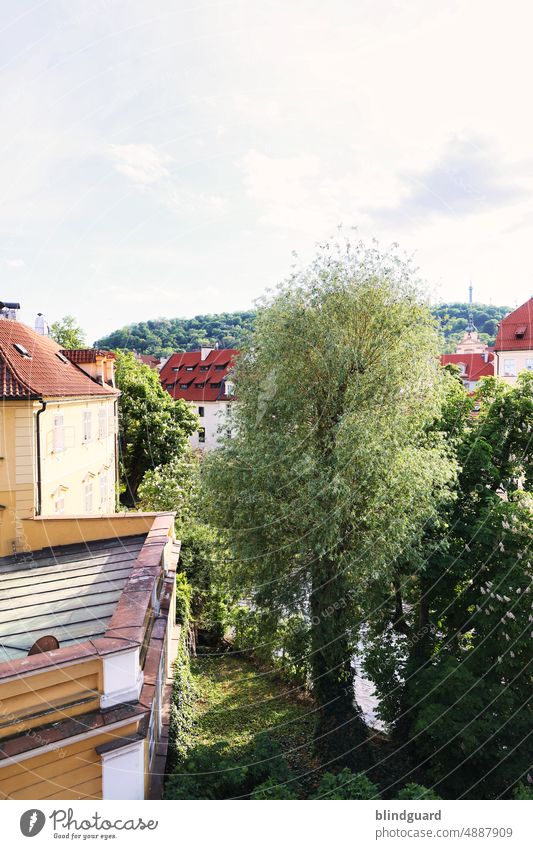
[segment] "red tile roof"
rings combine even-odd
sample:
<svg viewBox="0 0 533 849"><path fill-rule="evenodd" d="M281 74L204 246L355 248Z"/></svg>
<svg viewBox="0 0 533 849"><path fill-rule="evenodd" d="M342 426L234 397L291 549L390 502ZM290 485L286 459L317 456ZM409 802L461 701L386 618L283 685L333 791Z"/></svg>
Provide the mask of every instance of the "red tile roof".
<svg viewBox="0 0 533 849"><path fill-rule="evenodd" d="M512 350L533 350L533 297L502 319L500 323L495 345L495 350L499 351Z"/></svg>
<svg viewBox="0 0 533 849"><path fill-rule="evenodd" d="M63 355L60 346L49 337L40 335L30 328L16 320L0 319L0 398L14 400L47 397L109 396L118 394L117 390L107 385L102 385L88 375L77 365ZM18 345L27 351L29 356L24 356L14 345Z"/></svg>
<svg viewBox="0 0 533 849"><path fill-rule="evenodd" d="M159 358L153 355L145 354L133 353L138 361L153 368L157 368L161 362Z"/></svg>
<svg viewBox="0 0 533 849"><path fill-rule="evenodd" d="M160 375L161 382L174 399L181 399L193 401L206 401L227 400L229 396L224 393L224 383L230 371L239 352L234 349L220 349L211 351L203 361L200 351L174 353L165 364L161 370ZM180 387L186 384L186 389ZM214 382L218 386L211 386Z"/></svg>
<svg viewBox="0 0 533 849"><path fill-rule="evenodd" d="M488 361L485 361L483 353L473 353L447 354L441 355L441 365L453 364L456 365L464 364L465 368L464 377L471 381L476 381L485 376L494 376L494 364L492 351L488 351Z"/></svg>
<svg viewBox="0 0 533 849"><path fill-rule="evenodd" d="M73 362L78 364L83 363L93 363L97 362L98 358L104 357L110 359L116 359L115 353L104 350L92 348L85 348L83 349L60 349L62 354Z"/></svg>

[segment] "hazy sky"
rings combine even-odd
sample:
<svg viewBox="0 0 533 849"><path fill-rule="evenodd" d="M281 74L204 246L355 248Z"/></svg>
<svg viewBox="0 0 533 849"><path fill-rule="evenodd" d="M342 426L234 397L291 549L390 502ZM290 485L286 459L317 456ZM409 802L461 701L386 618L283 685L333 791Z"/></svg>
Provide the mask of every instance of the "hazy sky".
<svg viewBox="0 0 533 849"><path fill-rule="evenodd" d="M316 242L326 239L340 222L386 244L394 240L414 255L437 300L465 299L470 278L476 300L515 305L533 294L530 248L533 224L532 19L528 2L393 0L254 0L206 3L190 0L3 0L0 39L1 108L0 211L0 299L22 301L22 318L30 324L39 309L51 320L71 312L87 330L90 341L118 326L141 319L250 308L255 297L287 275L297 252L301 263L309 258Z"/></svg>

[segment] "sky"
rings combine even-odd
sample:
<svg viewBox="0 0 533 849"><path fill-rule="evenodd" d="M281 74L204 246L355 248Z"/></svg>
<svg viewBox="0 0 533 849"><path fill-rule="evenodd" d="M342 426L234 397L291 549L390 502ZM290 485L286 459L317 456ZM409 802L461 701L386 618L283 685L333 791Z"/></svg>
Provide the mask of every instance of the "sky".
<svg viewBox="0 0 533 849"><path fill-rule="evenodd" d="M315 246L342 228L386 245L396 242L414 259L434 301L467 300L470 280L476 301L515 306L533 295L530 247L533 224L532 13L527 2L390 0L233 0L224 3L182 0L3 0L0 28L0 300L22 302L21 319L32 325L39 310L51 321L72 313L86 330L88 342L129 323L159 317L175 317L252 308L255 299L313 256Z"/></svg>

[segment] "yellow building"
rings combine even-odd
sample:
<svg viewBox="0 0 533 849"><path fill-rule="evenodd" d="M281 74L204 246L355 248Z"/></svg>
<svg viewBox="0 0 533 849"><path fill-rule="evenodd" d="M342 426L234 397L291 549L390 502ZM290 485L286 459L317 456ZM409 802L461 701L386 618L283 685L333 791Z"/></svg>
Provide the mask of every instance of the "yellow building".
<svg viewBox="0 0 533 849"><path fill-rule="evenodd" d="M114 386L112 353L90 349L68 351L9 316L0 319L0 799L141 799L160 796L166 758L172 667L180 637L175 614L175 574L179 553L172 513L115 513L118 392Z"/></svg>
<svg viewBox="0 0 533 849"><path fill-rule="evenodd" d="M175 623L175 572L179 550L173 535L174 514L126 514L73 520L59 517L28 519L32 556L0 560L0 799L141 799L160 796L166 754L172 669L180 633Z"/></svg>
<svg viewBox="0 0 533 849"><path fill-rule="evenodd" d="M0 556L28 551L28 543L24 535L24 520L33 516L105 514L115 510L116 486L117 391L113 379L113 354L92 349L64 352L51 338L39 334L16 320L0 319Z"/></svg>
<svg viewBox="0 0 533 849"><path fill-rule="evenodd" d="M494 348L495 354L495 374L511 385L515 384L519 373L524 370L533 371L533 297L506 316L500 323Z"/></svg>

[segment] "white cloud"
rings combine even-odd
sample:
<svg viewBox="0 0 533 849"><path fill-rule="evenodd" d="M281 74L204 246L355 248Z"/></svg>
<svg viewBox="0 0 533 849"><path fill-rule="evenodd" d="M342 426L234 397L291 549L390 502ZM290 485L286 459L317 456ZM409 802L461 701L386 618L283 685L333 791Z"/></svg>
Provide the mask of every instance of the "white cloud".
<svg viewBox="0 0 533 849"><path fill-rule="evenodd" d="M4 261L5 265L11 268L20 268L25 267L26 263L23 259L17 258L9 259L5 258Z"/></svg>
<svg viewBox="0 0 533 849"><path fill-rule="evenodd" d="M171 175L166 166L173 161L171 156L162 153L150 144L112 144L109 149L116 170L134 183L141 186L157 183Z"/></svg>

